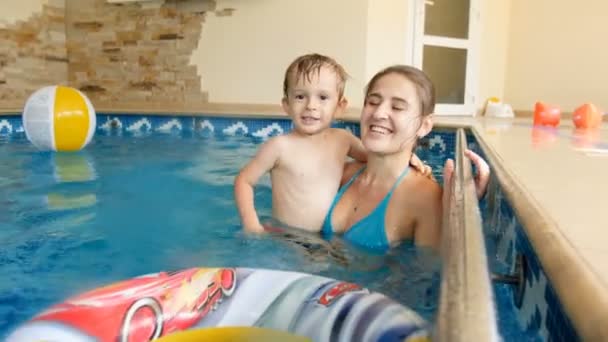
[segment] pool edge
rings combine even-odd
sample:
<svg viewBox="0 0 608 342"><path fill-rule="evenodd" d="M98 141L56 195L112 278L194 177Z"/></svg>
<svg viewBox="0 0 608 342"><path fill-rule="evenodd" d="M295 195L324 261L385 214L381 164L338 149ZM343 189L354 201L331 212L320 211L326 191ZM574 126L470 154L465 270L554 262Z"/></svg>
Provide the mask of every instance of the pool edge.
<svg viewBox="0 0 608 342"><path fill-rule="evenodd" d="M555 289L564 308L578 333L583 340L608 340L608 325L602 324L608 314L608 288L583 259L562 233L557 224L508 168L505 162L487 142L474 124L464 124L460 126L471 130L484 153L503 191L506 195L522 225L525 232L537 255L548 278Z"/></svg>

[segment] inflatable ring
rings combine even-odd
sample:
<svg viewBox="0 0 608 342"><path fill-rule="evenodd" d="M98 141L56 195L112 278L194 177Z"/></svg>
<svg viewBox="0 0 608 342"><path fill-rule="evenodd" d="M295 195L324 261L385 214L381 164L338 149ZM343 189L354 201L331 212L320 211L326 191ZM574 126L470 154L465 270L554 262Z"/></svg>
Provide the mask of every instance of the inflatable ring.
<svg viewBox="0 0 608 342"><path fill-rule="evenodd" d="M428 337L427 324L415 312L378 293L371 292L357 284L301 273L241 268L192 268L176 272L163 272L141 276L99 288L71 298L42 312L15 330L8 338L8 342L50 340L79 342L106 341L136 342L158 339L162 341L193 341L206 336L241 336L245 341L268 336L262 340L270 340L272 336L291 336L282 340L291 341L303 338L319 341L425 341Z"/></svg>
<svg viewBox="0 0 608 342"><path fill-rule="evenodd" d="M207 328L184 331L172 334L157 340L157 342L198 342L203 341L226 342L238 341L257 342L306 342L313 341L308 338L294 335L290 333L265 328L251 327L218 327L214 328Z"/></svg>

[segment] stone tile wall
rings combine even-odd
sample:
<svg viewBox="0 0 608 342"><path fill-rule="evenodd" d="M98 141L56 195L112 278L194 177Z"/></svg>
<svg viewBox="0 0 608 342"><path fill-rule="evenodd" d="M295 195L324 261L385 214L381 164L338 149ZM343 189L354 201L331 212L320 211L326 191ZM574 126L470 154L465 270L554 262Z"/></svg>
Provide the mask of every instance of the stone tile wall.
<svg viewBox="0 0 608 342"><path fill-rule="evenodd" d="M35 14L26 21L20 21L12 25L0 28L0 108L17 108L22 107L25 100L32 92L43 86L55 84L67 84L68 62L66 46L65 17L65 0L52 0L42 6L42 11Z"/></svg>
<svg viewBox="0 0 608 342"><path fill-rule="evenodd" d="M197 0L165 2L155 6L134 3L112 4L104 0L68 0L66 11L67 48L69 61L68 80L71 85L86 92L94 103L122 103L145 102L172 103L206 103L206 94L201 92L201 81L195 66L190 64L190 56L197 45L202 31L202 26L206 12L215 9L214 1Z"/></svg>
<svg viewBox="0 0 608 342"><path fill-rule="evenodd" d="M191 106L207 102L207 94L201 91L201 81L195 66L190 64L190 57L200 38L206 13L215 10L215 0L156 0L140 2L111 3L106 0L48 0L41 12L22 22L0 29L0 108L21 108L30 93L45 85L66 84L84 91L94 104L106 107L124 104L144 103L148 105L187 104Z"/></svg>

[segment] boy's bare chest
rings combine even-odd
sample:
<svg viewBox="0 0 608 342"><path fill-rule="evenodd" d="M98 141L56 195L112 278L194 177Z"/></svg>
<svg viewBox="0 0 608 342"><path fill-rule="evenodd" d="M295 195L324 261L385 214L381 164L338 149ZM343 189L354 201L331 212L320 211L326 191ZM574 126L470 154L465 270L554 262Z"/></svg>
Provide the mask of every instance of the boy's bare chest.
<svg viewBox="0 0 608 342"><path fill-rule="evenodd" d="M297 148L291 149L289 153L282 156L277 169L280 173L301 179L306 179L313 180L321 178L335 178L340 179L346 158L347 150L338 146L332 146L332 144L328 144L324 146L320 145L314 148Z"/></svg>

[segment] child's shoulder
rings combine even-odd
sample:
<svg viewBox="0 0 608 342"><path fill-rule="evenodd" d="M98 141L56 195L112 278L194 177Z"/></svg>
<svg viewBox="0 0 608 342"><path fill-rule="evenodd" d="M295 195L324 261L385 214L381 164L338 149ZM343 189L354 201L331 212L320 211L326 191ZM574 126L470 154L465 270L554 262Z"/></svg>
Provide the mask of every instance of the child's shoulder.
<svg viewBox="0 0 608 342"><path fill-rule="evenodd" d="M268 138L262 145L262 149L272 150L279 155L285 152L290 151L295 145L294 144L296 139L293 134L287 133Z"/></svg>
<svg viewBox="0 0 608 342"><path fill-rule="evenodd" d="M348 130L343 128L339 128L331 127L326 130L332 134L344 136L345 135L352 135L352 133Z"/></svg>
<svg viewBox="0 0 608 342"><path fill-rule="evenodd" d="M279 135L270 137L262 143L262 147L268 149L273 149L280 150L284 149L289 142L289 136L286 134L281 134L283 135Z"/></svg>
<svg viewBox="0 0 608 342"><path fill-rule="evenodd" d="M345 141L349 141L352 137L354 137L353 133L348 130L341 128L328 128L327 132L328 132L330 137L334 139Z"/></svg>

